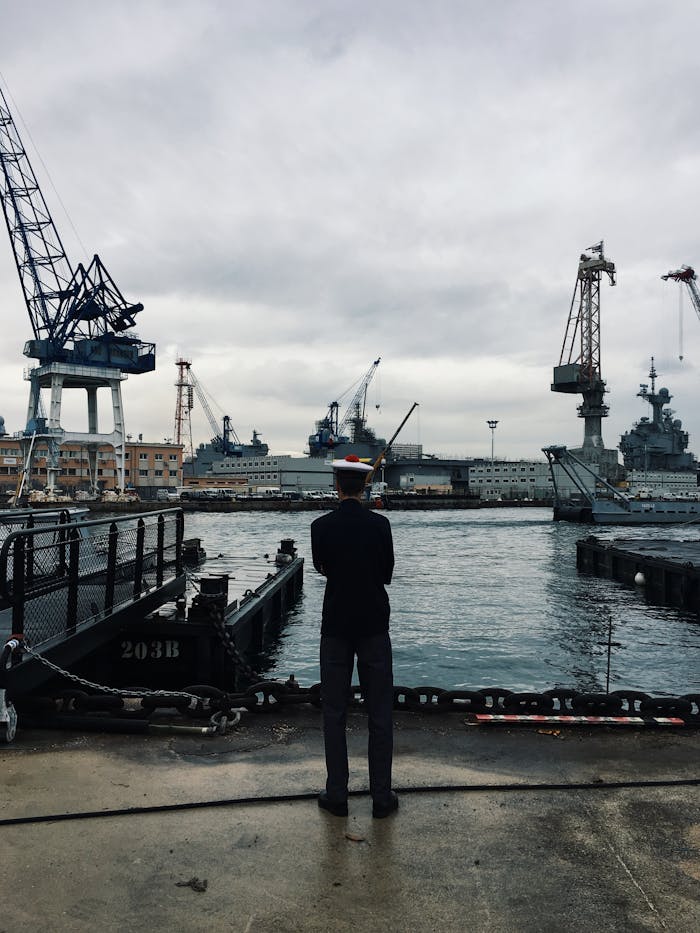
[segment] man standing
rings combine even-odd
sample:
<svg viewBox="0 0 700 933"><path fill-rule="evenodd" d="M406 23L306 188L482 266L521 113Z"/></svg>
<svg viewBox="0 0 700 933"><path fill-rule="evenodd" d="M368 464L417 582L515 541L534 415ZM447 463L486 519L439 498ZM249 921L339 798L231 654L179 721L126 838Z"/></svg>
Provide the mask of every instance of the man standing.
<svg viewBox="0 0 700 933"><path fill-rule="evenodd" d="M346 737L346 722L355 655L368 718L369 737L368 752L370 790L375 818L386 817L398 809L398 798L391 788L393 737L393 688L392 657L389 629L390 606L385 586L391 582L394 560L391 528L388 519L364 507L361 500L367 475L373 468L351 455L333 462L333 466L340 503L338 509L315 520L311 526L313 566L327 578L323 604L320 654L321 694L327 775L326 790L319 795L318 805L336 816L346 816L349 776Z"/></svg>

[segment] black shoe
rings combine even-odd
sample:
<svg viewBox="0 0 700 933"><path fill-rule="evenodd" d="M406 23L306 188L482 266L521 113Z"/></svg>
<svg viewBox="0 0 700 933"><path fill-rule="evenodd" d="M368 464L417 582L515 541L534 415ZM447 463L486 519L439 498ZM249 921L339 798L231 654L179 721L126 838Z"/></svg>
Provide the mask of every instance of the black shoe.
<svg viewBox="0 0 700 933"><path fill-rule="evenodd" d="M334 801L329 799L325 791L319 794L318 799L318 807L325 810L335 816L342 817L348 816L348 808L347 801Z"/></svg>
<svg viewBox="0 0 700 933"><path fill-rule="evenodd" d="M381 819L388 816L399 809L399 799L397 795L394 791L391 790L388 802L384 803L373 802L372 817Z"/></svg>

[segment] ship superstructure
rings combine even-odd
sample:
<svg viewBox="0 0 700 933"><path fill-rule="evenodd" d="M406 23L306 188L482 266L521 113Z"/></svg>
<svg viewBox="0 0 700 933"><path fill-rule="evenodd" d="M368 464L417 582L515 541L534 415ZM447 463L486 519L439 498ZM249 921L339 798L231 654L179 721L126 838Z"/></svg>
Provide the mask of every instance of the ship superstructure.
<svg viewBox="0 0 700 933"><path fill-rule="evenodd" d="M667 407L673 397L667 388L662 387L656 390L657 374L652 356L649 376L650 384L640 384L640 391L636 394L650 404L652 411L652 418L644 417L634 424L631 430L621 436L619 448L622 453L625 468L629 471L697 471L697 462L693 454L687 450L689 440L688 433L682 429L682 421L674 417L675 411Z"/></svg>

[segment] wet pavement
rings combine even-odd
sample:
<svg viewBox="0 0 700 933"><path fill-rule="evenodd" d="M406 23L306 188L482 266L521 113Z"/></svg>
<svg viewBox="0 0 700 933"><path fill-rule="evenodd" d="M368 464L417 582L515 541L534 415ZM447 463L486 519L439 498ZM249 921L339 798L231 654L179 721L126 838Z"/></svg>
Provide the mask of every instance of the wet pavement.
<svg viewBox="0 0 700 933"><path fill-rule="evenodd" d="M373 821L366 786L366 729L361 711L350 716L351 795L348 818L337 818L319 810L314 797L325 779L319 712L298 706L273 716L248 714L229 736L129 736L21 730L14 744L0 747L0 832L4 876L0 932L83 931L276 931L472 931L488 933L603 933L607 931L667 931L693 933L700 929L700 731L467 726L461 714L396 713L394 778L401 797L397 815ZM95 811L178 806L182 809L80 818ZM21 826L6 823L18 817L38 818ZM69 813L73 818L59 821L41 818Z"/></svg>

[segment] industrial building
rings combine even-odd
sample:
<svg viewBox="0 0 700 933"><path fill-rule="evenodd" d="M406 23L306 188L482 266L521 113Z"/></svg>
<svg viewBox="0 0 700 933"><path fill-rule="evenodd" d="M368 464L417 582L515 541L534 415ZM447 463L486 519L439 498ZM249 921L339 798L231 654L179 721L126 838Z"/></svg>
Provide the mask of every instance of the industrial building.
<svg viewBox="0 0 700 933"><path fill-rule="evenodd" d="M140 440L127 442L125 453L125 488L137 492L142 499L154 499L158 489L175 489L182 484L182 446L167 442L153 443ZM118 487L118 471L114 448L107 444L100 446L97 452L97 468L93 483L87 449L74 442L67 442L59 447L59 487L64 493L72 495L79 491L89 493L94 485L99 491L114 490ZM15 493L24 463L20 439L16 437L0 437L0 492L11 495ZM34 454L27 487L41 489L46 485L48 446L39 439Z"/></svg>

